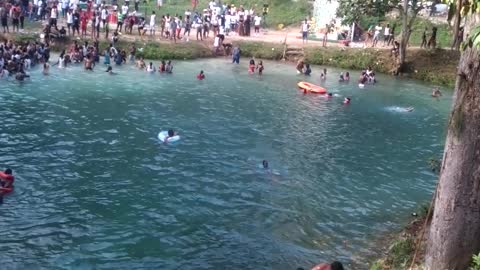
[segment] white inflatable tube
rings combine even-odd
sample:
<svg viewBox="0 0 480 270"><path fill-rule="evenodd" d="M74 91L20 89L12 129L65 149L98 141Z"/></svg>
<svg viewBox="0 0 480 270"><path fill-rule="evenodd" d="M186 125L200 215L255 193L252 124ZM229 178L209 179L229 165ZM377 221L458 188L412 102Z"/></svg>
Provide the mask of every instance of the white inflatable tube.
<svg viewBox="0 0 480 270"><path fill-rule="evenodd" d="M178 135L176 135L172 137L168 137L168 131L161 131L158 135L158 139L164 143L166 138L168 140L165 142L171 143L176 142L180 140L180 136Z"/></svg>

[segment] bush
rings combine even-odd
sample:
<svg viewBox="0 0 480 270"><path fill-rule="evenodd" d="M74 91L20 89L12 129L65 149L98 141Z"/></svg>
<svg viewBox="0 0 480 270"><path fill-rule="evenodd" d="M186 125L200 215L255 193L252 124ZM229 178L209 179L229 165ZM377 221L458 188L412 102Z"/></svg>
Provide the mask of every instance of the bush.
<svg viewBox="0 0 480 270"><path fill-rule="evenodd" d="M480 253L477 255L473 255L472 260L472 264L470 268L470 270L480 270Z"/></svg>
<svg viewBox="0 0 480 270"><path fill-rule="evenodd" d="M399 240L395 241L390 248L389 254L387 259L389 263L393 269L405 269L406 265L411 261L412 257L412 253L414 250L414 243L413 239L409 238Z"/></svg>

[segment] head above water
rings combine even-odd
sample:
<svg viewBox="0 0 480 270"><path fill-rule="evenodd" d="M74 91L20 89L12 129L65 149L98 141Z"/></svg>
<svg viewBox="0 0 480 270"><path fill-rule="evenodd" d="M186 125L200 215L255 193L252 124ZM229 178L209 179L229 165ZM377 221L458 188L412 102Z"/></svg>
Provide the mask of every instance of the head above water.
<svg viewBox="0 0 480 270"><path fill-rule="evenodd" d="M12 173L12 169L8 168L3 172L8 175L12 175L13 171Z"/></svg>
<svg viewBox="0 0 480 270"><path fill-rule="evenodd" d="M268 169L269 165L267 160L263 160L262 163L264 169Z"/></svg>
<svg viewBox="0 0 480 270"><path fill-rule="evenodd" d="M335 261L331 263L330 266L331 270L344 270L342 263L338 262L339 261Z"/></svg>
<svg viewBox="0 0 480 270"><path fill-rule="evenodd" d="M169 137L173 137L175 133L173 129L169 129L168 131L168 135Z"/></svg>
<svg viewBox="0 0 480 270"><path fill-rule="evenodd" d="M204 71L202 70L201 69L200 74L204 74Z"/></svg>

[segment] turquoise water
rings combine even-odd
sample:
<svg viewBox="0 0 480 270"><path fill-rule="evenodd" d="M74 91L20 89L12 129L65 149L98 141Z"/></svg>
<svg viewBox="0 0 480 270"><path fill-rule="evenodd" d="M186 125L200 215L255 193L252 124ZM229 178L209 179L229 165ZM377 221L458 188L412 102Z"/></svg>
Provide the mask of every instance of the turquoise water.
<svg viewBox="0 0 480 270"><path fill-rule="evenodd" d="M39 70L33 71L31 80L23 83L0 81L0 123L0 167L11 166L17 177L15 193L7 196L0 210L0 259L3 267L25 269L294 269L336 259L349 263L354 259L361 260L371 253L372 241L384 232L401 227L418 203L428 201L437 177L429 171L427 159L440 156L443 149L445 126L451 98L431 99L431 87L417 82L379 76L379 85L358 89L354 83L340 85L337 81L338 70L330 69L326 83L319 82L317 67L309 80L323 85L340 96L352 97L350 106L342 106L342 97L327 100L317 95L304 95L296 89L296 82L303 78L295 75L293 66L267 62L263 78L248 75L246 58L238 67L225 60L208 60L176 63L173 76L145 74L129 66L114 68L119 74L112 77L99 69L90 74L77 67L61 70L52 67L50 76L44 77ZM162 145L157 138L158 131L175 128L183 138L176 145ZM260 168L263 159L268 159L273 175ZM207 79L198 82L194 75L201 69L205 70ZM394 108L414 106L415 112L405 113ZM358 71L351 74L355 82Z"/></svg>

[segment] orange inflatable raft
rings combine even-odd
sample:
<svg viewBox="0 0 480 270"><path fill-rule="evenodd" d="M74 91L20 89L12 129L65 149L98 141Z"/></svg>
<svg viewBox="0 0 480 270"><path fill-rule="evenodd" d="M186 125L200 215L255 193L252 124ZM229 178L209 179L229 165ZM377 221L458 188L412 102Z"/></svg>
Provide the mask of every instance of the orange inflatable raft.
<svg viewBox="0 0 480 270"><path fill-rule="evenodd" d="M326 94L327 92L327 90L319 86L307 82L303 82L303 81L297 84L300 90L307 92L319 94Z"/></svg>

